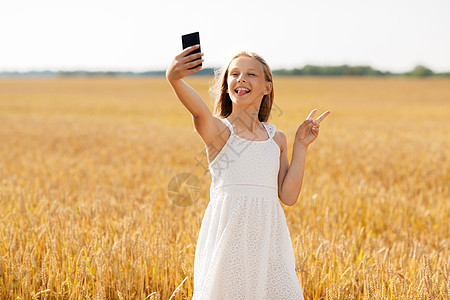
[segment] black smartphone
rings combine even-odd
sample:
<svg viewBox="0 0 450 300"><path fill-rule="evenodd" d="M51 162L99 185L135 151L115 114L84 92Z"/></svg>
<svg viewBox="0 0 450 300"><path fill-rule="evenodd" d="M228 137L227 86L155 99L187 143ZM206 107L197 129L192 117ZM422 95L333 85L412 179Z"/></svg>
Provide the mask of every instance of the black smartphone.
<svg viewBox="0 0 450 300"><path fill-rule="evenodd" d="M182 35L182 41L183 49L195 45L200 45L200 41L199 32L193 32L193 33ZM197 53L200 53L201 51L200 46L199 48L193 51L188 54L189 55ZM189 69L192 69L202 65L202 63L199 64ZM201 58L197 59L198 60Z"/></svg>

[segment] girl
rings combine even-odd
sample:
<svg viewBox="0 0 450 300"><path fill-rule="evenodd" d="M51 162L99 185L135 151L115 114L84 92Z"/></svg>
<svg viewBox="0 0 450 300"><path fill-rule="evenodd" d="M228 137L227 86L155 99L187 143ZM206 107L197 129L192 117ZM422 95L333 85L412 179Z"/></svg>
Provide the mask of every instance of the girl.
<svg viewBox="0 0 450 300"><path fill-rule="evenodd" d="M166 77L179 99L192 115L195 128L205 143L211 178L210 199L203 218L196 247L194 266L194 285L193 300L238 299L304 299L295 270L295 260L293 248L283 209L278 200L288 206L294 205L300 193L303 177L307 148L318 136L320 123L331 111L327 111L314 121L315 108L296 131L291 164L287 159L287 136L268 121L274 97L274 91L271 71L264 59L254 53L242 52L236 55L218 76L218 94L212 115L208 107L194 90L181 79L185 76L200 70L203 53L187 55L200 46L196 45L186 49L176 56L166 72Z"/></svg>

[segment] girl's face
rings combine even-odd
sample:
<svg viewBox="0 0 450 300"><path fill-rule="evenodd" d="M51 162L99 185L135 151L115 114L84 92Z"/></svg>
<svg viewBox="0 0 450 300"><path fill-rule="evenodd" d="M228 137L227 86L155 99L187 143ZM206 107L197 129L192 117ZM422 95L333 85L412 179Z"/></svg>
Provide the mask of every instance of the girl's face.
<svg viewBox="0 0 450 300"><path fill-rule="evenodd" d="M258 60L250 57L241 56L232 61L228 69L227 87L228 86L227 92L234 103L260 103L263 97L271 92L272 85L271 82L266 81L263 66Z"/></svg>

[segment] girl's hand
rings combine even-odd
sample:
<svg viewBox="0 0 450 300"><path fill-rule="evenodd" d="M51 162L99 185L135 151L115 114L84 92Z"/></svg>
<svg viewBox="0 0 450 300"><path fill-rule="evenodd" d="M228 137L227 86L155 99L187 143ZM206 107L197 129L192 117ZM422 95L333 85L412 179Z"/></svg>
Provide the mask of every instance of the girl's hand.
<svg viewBox="0 0 450 300"><path fill-rule="evenodd" d="M205 60L202 59L196 60L205 54L201 53L196 53L191 55L187 55L194 50L198 49L201 45L195 45L185 49L178 55L174 59L172 63L166 71L166 77L169 82L179 80L188 75L196 72L202 69L202 66L195 67ZM193 67L196 68L189 69Z"/></svg>
<svg viewBox="0 0 450 300"><path fill-rule="evenodd" d="M295 142L300 142L306 147L314 141L317 137L319 133L319 129L320 123L330 112L329 110L325 112L315 120L313 120L313 117L317 110L318 109L313 109L307 118L299 127L296 133Z"/></svg>

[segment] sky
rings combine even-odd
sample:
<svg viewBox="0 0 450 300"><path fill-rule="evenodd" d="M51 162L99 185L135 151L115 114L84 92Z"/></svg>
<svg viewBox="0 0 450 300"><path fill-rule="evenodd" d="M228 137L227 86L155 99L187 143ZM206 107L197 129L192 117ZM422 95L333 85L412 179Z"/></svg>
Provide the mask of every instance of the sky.
<svg viewBox="0 0 450 300"><path fill-rule="evenodd" d="M79 0L75 1L59 0L17 0L0 2L0 71L85 70L96 71L130 71L165 70L182 50L181 35L196 31L200 32L201 48L204 55L204 67L219 67L227 63L237 51L246 50L258 53L268 62L272 69L302 67L307 64L324 65L368 65L383 71L402 72L409 71L419 64L425 65L436 72L450 72L450 0L378 0L374 1L354 0L310 0L306 1L262 0L254 1L172 0L129 0L125 1L105 0Z"/></svg>

